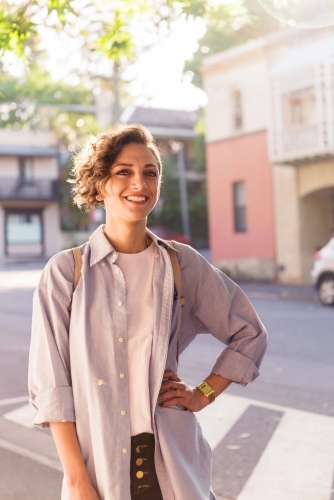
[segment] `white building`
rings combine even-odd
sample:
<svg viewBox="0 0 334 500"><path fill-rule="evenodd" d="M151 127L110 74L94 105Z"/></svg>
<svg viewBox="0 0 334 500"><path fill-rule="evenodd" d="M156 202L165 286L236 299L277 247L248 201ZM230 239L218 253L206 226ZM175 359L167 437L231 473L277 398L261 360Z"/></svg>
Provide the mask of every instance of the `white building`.
<svg viewBox="0 0 334 500"><path fill-rule="evenodd" d="M310 272L315 251L329 240L331 229L334 224L334 29L330 27L316 30L285 29L206 58L202 70L209 101L207 108L207 144L210 228L212 252L215 263L229 269L236 274L270 278L292 283L310 282Z"/></svg>
<svg viewBox="0 0 334 500"><path fill-rule="evenodd" d="M59 251L60 220L59 207L59 178L58 155L55 138L51 132L37 131L17 131L0 129L0 262L9 262L14 260L41 259L47 258Z"/></svg>

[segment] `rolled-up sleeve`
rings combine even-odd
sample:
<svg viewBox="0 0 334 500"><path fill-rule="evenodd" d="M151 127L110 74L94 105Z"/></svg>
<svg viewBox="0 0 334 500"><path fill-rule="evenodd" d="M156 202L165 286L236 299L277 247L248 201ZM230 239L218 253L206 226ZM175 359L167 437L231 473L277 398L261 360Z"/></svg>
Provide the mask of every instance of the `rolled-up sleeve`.
<svg viewBox="0 0 334 500"><path fill-rule="evenodd" d="M71 384L69 347L69 325L70 317L68 308L70 299L50 287L50 279L45 270L46 279L42 279L34 294L33 305L32 330L29 360L28 382L30 402L36 410L34 424L42 428L49 427L49 422L75 421L73 394Z"/></svg>
<svg viewBox="0 0 334 500"><path fill-rule="evenodd" d="M187 321L189 335L189 324L195 329L196 333L210 333L227 346L220 352L212 368L211 373L217 374L244 386L259 376L259 369L267 346L268 338L266 330L249 300L239 286L220 271L212 266L201 256L192 251L181 265L182 273L185 278L185 288L184 292L186 303L190 299L188 311L189 316L185 318L185 336L187 336ZM185 345L189 342L185 338Z"/></svg>

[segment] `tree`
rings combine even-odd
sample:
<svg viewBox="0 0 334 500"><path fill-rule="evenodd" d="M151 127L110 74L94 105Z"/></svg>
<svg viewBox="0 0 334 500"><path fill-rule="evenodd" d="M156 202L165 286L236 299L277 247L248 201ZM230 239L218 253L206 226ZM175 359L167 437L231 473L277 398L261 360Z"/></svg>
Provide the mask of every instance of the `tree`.
<svg viewBox="0 0 334 500"><path fill-rule="evenodd" d="M120 107L118 86L123 65L133 60L140 51L148 48L164 33L170 32L173 28L175 21L182 17L186 19L200 17L208 22L220 18L227 26L246 14L241 0L235 0L220 4L212 0L138 0L134 2L130 0L98 0L93 3L89 0L81 0L80 3L73 0L31 0L20 3L14 0L3 0L0 9L0 55L11 51L16 57L30 59L38 50L38 40L46 30L65 33L79 40L86 59L95 61L102 56L112 61L114 79L113 86L115 100L114 107L115 120L119 117ZM140 25L140 35L134 35L135 28ZM94 71L97 65L93 63Z"/></svg>
<svg viewBox="0 0 334 500"><path fill-rule="evenodd" d="M184 68L184 72L190 71L194 74L192 83L201 88L203 87L202 77L200 71L204 57L225 50L229 48L246 42L250 39L254 39L265 35L270 32L279 28L281 24L266 12L258 3L256 0L243 0L243 6L248 14L236 18L235 22L226 23L224 13L208 19L207 31L200 41L198 49L191 60L186 62Z"/></svg>

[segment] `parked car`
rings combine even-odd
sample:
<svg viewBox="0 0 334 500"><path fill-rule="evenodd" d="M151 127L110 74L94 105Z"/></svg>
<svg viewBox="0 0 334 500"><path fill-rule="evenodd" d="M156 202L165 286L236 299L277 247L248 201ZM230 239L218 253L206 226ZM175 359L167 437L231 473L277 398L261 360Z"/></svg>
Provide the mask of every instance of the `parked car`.
<svg viewBox="0 0 334 500"><path fill-rule="evenodd" d="M192 243L191 239L184 235L184 234L176 232L174 230L164 226L152 226L148 228L148 229L152 231L156 236L165 240L174 240L174 241L190 245L192 245Z"/></svg>
<svg viewBox="0 0 334 500"><path fill-rule="evenodd" d="M329 242L329 243L319 250L315 255L313 268L311 272L312 282L314 286L318 289L319 297L320 301L325 305L330 305L334 306L334 236Z"/></svg>

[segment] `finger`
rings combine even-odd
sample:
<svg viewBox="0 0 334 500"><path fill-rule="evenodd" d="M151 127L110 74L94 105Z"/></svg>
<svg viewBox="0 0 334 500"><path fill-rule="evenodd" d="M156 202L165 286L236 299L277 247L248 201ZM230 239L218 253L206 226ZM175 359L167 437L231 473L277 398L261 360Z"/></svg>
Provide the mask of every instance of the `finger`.
<svg viewBox="0 0 334 500"><path fill-rule="evenodd" d="M158 401L166 401L168 400L177 398L179 400L182 398L184 393L182 393L180 389L173 390L167 391L163 393L161 393L158 397Z"/></svg>
<svg viewBox="0 0 334 500"><path fill-rule="evenodd" d="M181 405L188 409L187 407L187 403L186 403L180 398L175 398L162 402L159 403L159 404L162 408L166 407L175 406Z"/></svg>
<svg viewBox="0 0 334 500"><path fill-rule="evenodd" d="M168 381L163 382L161 386L160 392L162 391L175 389L186 390L186 385L183 383L172 381L168 380Z"/></svg>
<svg viewBox="0 0 334 500"><path fill-rule="evenodd" d="M164 377L162 378L167 378L171 379L175 381L180 381L179 377L171 370L166 370L164 373Z"/></svg>

